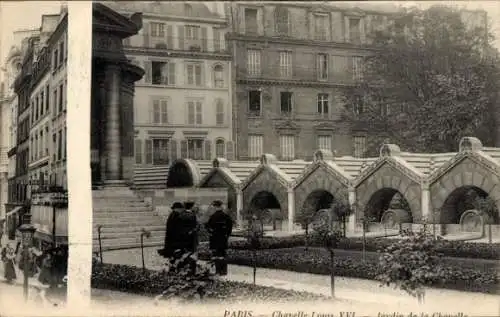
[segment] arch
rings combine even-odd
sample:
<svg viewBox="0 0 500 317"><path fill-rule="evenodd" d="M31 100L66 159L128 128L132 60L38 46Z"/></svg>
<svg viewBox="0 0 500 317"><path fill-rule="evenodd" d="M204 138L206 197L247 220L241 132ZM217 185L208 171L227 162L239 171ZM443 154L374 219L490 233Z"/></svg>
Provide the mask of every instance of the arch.
<svg viewBox="0 0 500 317"><path fill-rule="evenodd" d="M306 200L313 192L320 191L324 191L329 193L335 197L341 197L339 196L348 197L348 192L349 180L338 171L333 168L331 163L321 162L314 163L310 170L306 170L303 178L299 179L295 187L295 209L298 214L302 208Z"/></svg>
<svg viewBox="0 0 500 317"><path fill-rule="evenodd" d="M225 140L222 138L217 138L215 141L215 154L216 158L224 158L226 155L226 147Z"/></svg>
<svg viewBox="0 0 500 317"><path fill-rule="evenodd" d="M254 195L250 201L249 207L247 211L246 217L252 216L256 216L260 218L264 227L269 226L267 225L272 224L273 230L277 230L277 222L280 222L288 216L284 214L282 206L278 198L271 192L264 190L258 192Z"/></svg>
<svg viewBox="0 0 500 317"><path fill-rule="evenodd" d="M412 212L416 212L410 205L402 193L393 188L384 187L373 193L368 201L366 205L362 205L363 216L370 221L383 223L388 227L392 227L397 223L409 223L413 222Z"/></svg>
<svg viewBox="0 0 500 317"><path fill-rule="evenodd" d="M172 188L191 187L199 184L201 179L201 175L198 167L195 162L189 159L178 159L173 162L169 169L168 173L167 184L167 188Z"/></svg>
<svg viewBox="0 0 500 317"><path fill-rule="evenodd" d="M312 208L316 212L323 209L329 209L331 205L335 198L335 197L331 192L324 190L319 189L311 192L305 199L301 207L300 212L303 212L307 208Z"/></svg>
<svg viewBox="0 0 500 317"><path fill-rule="evenodd" d="M218 63L217 63L213 66L213 73L214 87L219 88L223 88L224 86L224 67L222 64Z"/></svg>
<svg viewBox="0 0 500 317"><path fill-rule="evenodd" d="M431 206L433 210L439 210L452 193L457 189L464 187L474 187L479 189L484 192L495 201L496 206L500 209L500 178L496 171L490 168L477 157L478 153L469 153L464 154L459 153L455 159L442 169L437 170L430 178L430 186L429 184Z"/></svg>
<svg viewBox="0 0 500 317"><path fill-rule="evenodd" d="M498 224L499 220L499 209L498 202L495 202L489 194L481 188L474 186L463 186L453 190L445 200L443 204L439 209L439 223L446 224L459 224L462 226L470 224L469 220L477 221L480 217L481 226L483 222ZM487 208L491 208L492 209L481 217L481 211Z"/></svg>
<svg viewBox="0 0 500 317"><path fill-rule="evenodd" d="M376 193L379 192L377 195L384 193L384 196L391 192L393 196L397 191L404 197L408 204L412 214L413 221L419 221L421 218L421 184L417 177L417 174L405 169L395 162L392 157L385 157L362 172L363 176L355 183L355 190L357 199L357 203L361 210L368 206ZM380 195L375 197L382 198ZM358 216L362 216L360 213Z"/></svg>

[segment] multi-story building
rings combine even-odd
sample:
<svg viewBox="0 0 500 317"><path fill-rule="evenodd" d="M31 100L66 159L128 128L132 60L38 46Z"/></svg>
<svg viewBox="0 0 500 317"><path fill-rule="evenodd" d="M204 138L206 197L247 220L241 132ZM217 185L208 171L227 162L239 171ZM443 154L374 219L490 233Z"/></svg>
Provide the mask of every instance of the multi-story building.
<svg viewBox="0 0 500 317"><path fill-rule="evenodd" d="M142 12L143 25L138 34L127 39L123 43L126 56L134 63L146 70L143 78L135 84L134 110L135 144L135 165L166 165L174 159L181 157L200 160L211 159L216 156L233 158L232 114L231 55L227 50L225 43L227 24L225 16L212 12L204 3L160 2L141 3L137 2L104 2L105 5L125 15L130 15L135 12Z"/></svg>
<svg viewBox="0 0 500 317"><path fill-rule="evenodd" d="M229 40L234 56L235 91L233 104L237 105L235 128L237 155L240 159L255 159L264 153L276 153L282 160L309 159L315 149L335 150L339 155L349 155L362 153L367 130L350 126L341 120L342 99L342 89L362 75L360 66L361 58L368 54L369 34L387 24L390 17L397 10L370 11L317 3L284 3L233 3L226 8L233 28Z"/></svg>

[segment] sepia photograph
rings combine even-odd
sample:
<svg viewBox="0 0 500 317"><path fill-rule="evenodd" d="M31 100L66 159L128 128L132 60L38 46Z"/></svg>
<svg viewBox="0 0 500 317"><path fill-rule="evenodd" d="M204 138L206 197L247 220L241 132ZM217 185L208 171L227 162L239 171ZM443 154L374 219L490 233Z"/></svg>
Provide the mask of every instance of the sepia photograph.
<svg viewBox="0 0 500 317"><path fill-rule="evenodd" d="M352 316L361 310L375 316L424 311L441 314L498 315L498 286L500 131L498 52L494 37L497 24L492 25L487 3L471 7L441 3L235 2L98 1L93 3L91 118L91 164L93 223L93 252L91 286L95 301L148 302L172 308L174 304L249 303L245 308L220 310L219 316L248 317L257 314L248 307L259 303L286 304L279 309L263 311L264 316ZM318 303L295 311L290 307L303 302ZM199 308L197 315L208 313Z"/></svg>
<svg viewBox="0 0 500 317"><path fill-rule="evenodd" d="M40 2L40 6L14 1L0 3L1 40L0 45L0 234L1 242L0 311L16 312L16 306L50 307L55 314L141 315L247 317L452 317L499 316L500 202L500 5L493 1L414 1L410 2L272 1L130 1ZM88 311L71 306L88 300Z"/></svg>
<svg viewBox="0 0 500 317"><path fill-rule="evenodd" d="M60 1L40 3L39 7L31 9L29 4L18 2L1 3L0 20L0 56L1 60L0 77L0 202L0 222L1 274L0 294L9 296L0 296L0 307L15 307L25 300L36 302L47 307L64 305L66 298L66 289L68 254L68 202L66 156L66 142L67 76L66 67L68 54L67 27L68 16L66 5Z"/></svg>

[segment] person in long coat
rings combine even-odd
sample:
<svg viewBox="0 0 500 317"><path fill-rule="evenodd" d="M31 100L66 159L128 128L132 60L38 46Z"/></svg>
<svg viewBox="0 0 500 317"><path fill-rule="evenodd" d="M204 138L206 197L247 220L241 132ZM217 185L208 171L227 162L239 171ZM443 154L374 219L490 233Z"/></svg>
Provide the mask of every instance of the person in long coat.
<svg viewBox="0 0 500 317"><path fill-rule="evenodd" d="M166 223L166 229L164 243L164 248L159 250L158 249L158 253L165 258L173 259L175 251L179 246L178 232L179 230L179 223L178 219L181 212L184 208L183 204L179 202L174 202L171 208L171 212L168 217Z"/></svg>
<svg viewBox="0 0 500 317"><path fill-rule="evenodd" d="M188 266L190 269L190 273L194 275L196 268L196 253L198 238L198 223L195 211L193 210L195 206L194 202L189 201L184 203L185 209L179 214L178 221L179 219L178 237L181 243L180 242L178 253L184 260L179 264L179 268L181 267Z"/></svg>
<svg viewBox="0 0 500 317"><path fill-rule="evenodd" d="M221 275L227 275L227 271L226 252L228 248L228 240L232 232L233 226L233 222L230 216L223 210L221 200L215 200L212 205L215 209L215 211L210 217L206 225L207 230L210 236L209 241L209 246L212 251L213 260L215 264L216 274Z"/></svg>
<svg viewBox="0 0 500 317"><path fill-rule="evenodd" d="M7 281L8 283L12 283L17 277L15 267L15 260L16 256L14 248L13 248L9 245L5 248L4 267L4 277Z"/></svg>

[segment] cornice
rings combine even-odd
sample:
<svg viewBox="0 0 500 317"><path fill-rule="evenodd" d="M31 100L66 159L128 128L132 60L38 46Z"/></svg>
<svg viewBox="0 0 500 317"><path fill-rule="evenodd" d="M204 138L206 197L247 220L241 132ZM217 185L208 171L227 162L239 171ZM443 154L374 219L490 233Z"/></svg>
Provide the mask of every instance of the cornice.
<svg viewBox="0 0 500 317"><path fill-rule="evenodd" d="M452 158L429 175L427 184L430 186L437 182L440 178L446 174L452 169L466 159L470 159L475 162L479 164L489 171L498 176L500 176L500 166L491 158L485 154L481 152L466 151L464 152L459 152Z"/></svg>
<svg viewBox="0 0 500 317"><path fill-rule="evenodd" d="M257 85L264 86L262 85L279 86L306 87L309 88L344 88L351 87L355 84L340 83L320 82L316 81L296 80L271 79L269 79L245 78L247 79L236 79L236 83L239 84L253 85Z"/></svg>
<svg viewBox="0 0 500 317"><path fill-rule="evenodd" d="M228 53L219 52L210 52L188 51L171 50L139 47L131 47L129 46L124 48L124 53L128 55L128 54L144 56L162 57L163 58L167 57L172 58L188 58L208 60L212 59L215 60L229 61L232 60L232 55Z"/></svg>

